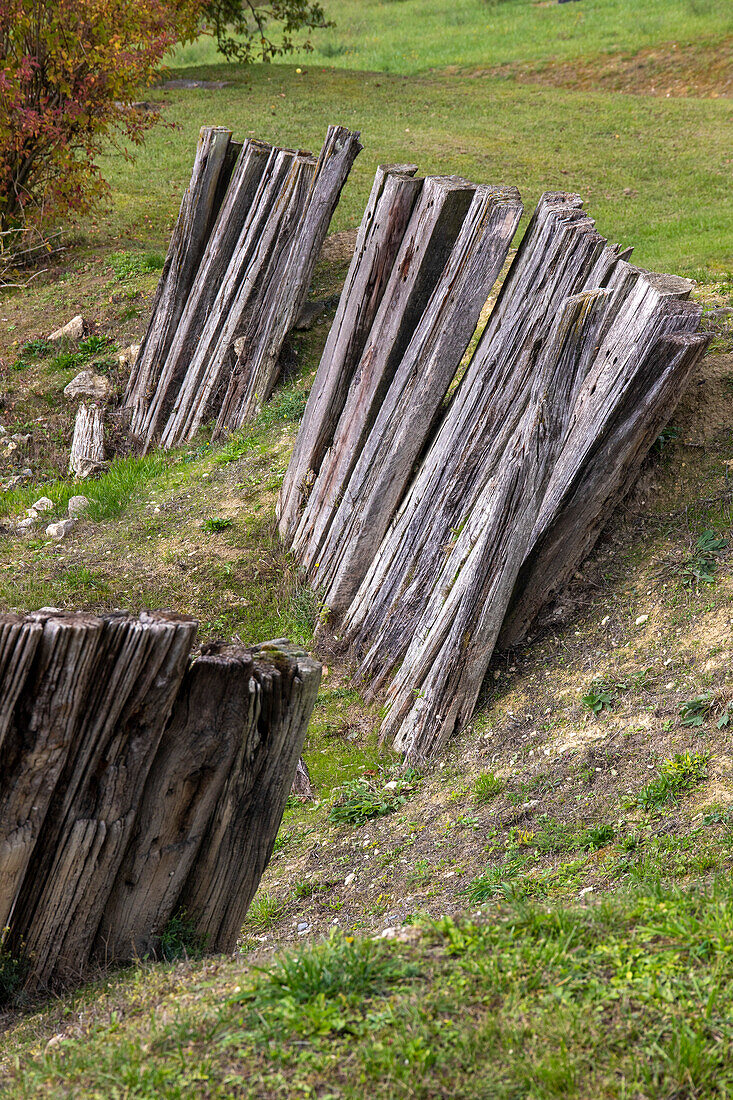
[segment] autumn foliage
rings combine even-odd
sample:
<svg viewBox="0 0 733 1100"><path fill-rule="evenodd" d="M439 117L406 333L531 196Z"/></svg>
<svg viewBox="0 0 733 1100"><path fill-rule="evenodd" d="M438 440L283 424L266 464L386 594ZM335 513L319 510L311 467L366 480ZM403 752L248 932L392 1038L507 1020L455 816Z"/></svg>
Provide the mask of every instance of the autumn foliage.
<svg viewBox="0 0 733 1100"><path fill-rule="evenodd" d="M0 230L40 219L47 213L82 212L107 189L97 163L98 155L112 143L139 143L156 116L136 108L132 102L140 86L150 82L166 53L196 25L196 9L175 0L0 0Z"/></svg>

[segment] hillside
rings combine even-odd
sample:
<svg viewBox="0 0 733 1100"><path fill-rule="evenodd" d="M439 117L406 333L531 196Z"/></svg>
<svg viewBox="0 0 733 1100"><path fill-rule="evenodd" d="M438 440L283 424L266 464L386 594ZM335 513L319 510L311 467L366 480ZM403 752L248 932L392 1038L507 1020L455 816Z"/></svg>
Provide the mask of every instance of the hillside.
<svg viewBox="0 0 733 1100"><path fill-rule="evenodd" d="M357 72L302 63L240 71L216 65L182 70L188 78L228 80L227 88L155 89L170 126L154 129L133 170L110 159L113 202L105 213L76 227L66 253L24 290L2 296L2 424L19 446L0 442L0 602L2 609L175 607L199 617L201 640L289 637L311 647L319 607L275 537L274 502L334 310L375 163L414 157L421 169L518 184L528 206L544 188L578 189L603 231L637 247L637 263L696 277L713 345L625 504L608 519L603 538L528 645L494 658L475 720L430 769L402 773L399 759L376 743L378 707L366 705L345 668L329 656L305 751L317 800L290 804L236 958L199 959L183 922L169 931L169 962L147 960L54 1001L0 1008L0 1096L20 1097L581 1097L726 1097L733 1091L733 1000L730 992L733 837L733 568L733 433L733 219L728 86L707 59L688 62L709 84L665 93L626 84L604 59L622 43L629 57L658 49L676 28L680 44L721 31L726 6L655 4L631 36L618 29L629 8L615 0L616 23L549 57L533 39L520 48L519 1L481 6L509 45L484 61L425 35L419 63L393 66L368 43L330 59ZM216 445L204 431L188 448L136 458L119 430L116 459L99 479L74 485L65 475L74 407L62 397L63 386L85 365L94 364L121 393L127 372L118 354L143 333L199 125L214 122L286 144L319 146L328 120L360 127L365 147L340 204L311 289L311 301L324 303L313 327L290 341L285 380L253 426ZM33 500L47 494L60 514L80 490L92 501L89 516L60 544L13 528ZM59 353L42 338L77 311L87 316L97 339ZM401 28L425 1L372 6L376 30L387 9L401 9L387 45L399 53ZM335 36L356 36L352 4L339 0ZM0 983L14 984L12 961L0 953ZM587 26L593 7L566 5Z"/></svg>

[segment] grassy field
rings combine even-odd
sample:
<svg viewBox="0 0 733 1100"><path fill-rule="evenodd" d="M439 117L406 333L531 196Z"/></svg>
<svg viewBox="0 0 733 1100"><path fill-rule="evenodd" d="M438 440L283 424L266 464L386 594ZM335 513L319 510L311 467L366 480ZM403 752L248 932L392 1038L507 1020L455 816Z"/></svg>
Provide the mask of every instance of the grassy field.
<svg viewBox="0 0 733 1100"><path fill-rule="evenodd" d="M733 482L733 324L710 313L716 343L677 410L670 440L655 450L638 486L562 599L549 628L519 652L495 656L476 719L432 769L402 776L399 760L376 744L377 707L365 705L344 668L328 663L305 748L317 801L290 805L235 959L196 959L196 945L171 935L173 963L147 961L47 1003L0 1005L0 1096L9 1100L181 1100L189 1097L422 1098L426 1100L728 1100L732 1095L733 731ZM243 69L218 64L207 42L179 51L173 76L228 81L228 87L145 92L165 108L134 166L110 156L111 207L77 226L68 254L24 291L2 296L0 338L2 425L31 437L23 450L0 458L1 477L31 465L32 481L0 498L0 607L23 611L44 605L95 610L174 606L200 618L202 636L255 640L287 634L310 647L318 607L274 535L274 501L333 312L293 342L285 381L255 424L214 446L205 431L188 447L139 459L124 450L100 478L77 486L64 476L73 416L62 389L83 364L106 373L119 396L126 380L116 352L142 334L201 124L220 124L279 143L317 148L330 121L361 129L363 146L331 229L357 225L377 162L415 160L422 170L519 185L528 209L544 189L578 190L603 233L635 247L640 265L697 275L706 307L733 308L733 129L723 53L733 22L728 0L588 0L562 5L514 0L327 0L337 26L313 37L317 52L286 64ZM58 516L79 489L91 498L91 512L63 543L15 534L10 525L42 493L52 498ZM33 343L80 310L109 342L56 354ZM311 296L331 297L344 280L347 256L318 265ZM12 961L0 950L0 994L13 983Z"/></svg>
<svg viewBox="0 0 733 1100"><path fill-rule="evenodd" d="M175 219L181 191L188 177L198 129L204 123L230 126L238 136L253 134L273 142L318 149L331 121L361 130L363 147L336 213L333 229L351 228L359 222L377 163L415 160L423 173L458 173L476 181L518 185L528 210L546 188L579 191L603 233L636 247L636 259L642 266L679 272L730 270L733 266L733 199L731 195L731 116L729 100L659 99L599 93L592 94L515 84L497 78L368 76L339 70L297 72L296 66L272 66L245 72L219 67L193 71L196 76L231 80L231 86L220 90L165 91L165 119L177 129L159 128L152 133L133 170L121 160L105 164L116 195L113 217L90 231L90 242L121 235L125 243L146 247L163 242Z"/></svg>
<svg viewBox="0 0 733 1100"><path fill-rule="evenodd" d="M324 7L334 27L312 33L313 54L298 54L298 61L351 69L413 74L453 66L490 67L525 60L538 65L559 59L572 59L599 53L631 54L664 43L681 46L702 41L715 41L733 33L733 12L727 0L584 0L580 6L530 0L325 0ZM175 66L210 64L216 57L212 41L204 39L177 52Z"/></svg>

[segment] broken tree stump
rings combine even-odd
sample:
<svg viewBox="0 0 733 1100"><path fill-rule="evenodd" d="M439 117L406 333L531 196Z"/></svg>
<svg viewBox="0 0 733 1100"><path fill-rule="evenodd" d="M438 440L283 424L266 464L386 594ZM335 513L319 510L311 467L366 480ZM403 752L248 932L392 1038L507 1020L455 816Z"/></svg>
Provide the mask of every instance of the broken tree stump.
<svg viewBox="0 0 733 1100"><path fill-rule="evenodd" d="M123 962L156 948L170 916L184 908L211 950L232 950L247 909L270 854L295 773L320 678L320 666L283 640L254 648L212 646L192 663L190 653L197 627L193 619L161 612L103 617L49 613L0 621L0 675L9 692L3 701L4 735L0 736L0 911L10 951L27 953L33 988L50 988L81 978L93 960Z"/></svg>
<svg viewBox="0 0 733 1100"><path fill-rule="evenodd" d="M623 497L708 340L697 333L701 309L685 300L692 285L687 280L644 272L628 263L630 251L603 239L576 195L551 191L542 196L463 374L461 361L483 303L507 252L521 209L516 191L471 186L474 198L452 251L442 257L431 293L412 326L397 317L410 295L394 281L409 279L410 264L400 268L404 248L417 255L419 246L409 233L435 183L428 179L423 187L356 367L333 354L338 346L351 347L348 325L367 315L368 288L351 279L348 294L361 294L363 300L340 303L338 337L317 376L316 393L279 500L280 531L325 604L319 630L333 647L351 655L371 696L380 694L387 708L381 735L417 764L437 752L470 718L495 645L515 644L598 537L604 513ZM321 407L324 395L335 395L335 411ZM422 234L426 267L431 252ZM355 330L353 347L363 344Z"/></svg>
<svg viewBox="0 0 733 1100"><path fill-rule="evenodd" d="M200 133L191 179L184 195L153 305L151 320L132 370L127 389L125 403L132 411L132 432L139 435L146 405L158 377L186 303L188 294L200 262L233 165L230 153L231 131L218 127L203 127Z"/></svg>
<svg viewBox="0 0 733 1100"><path fill-rule="evenodd" d="M278 519L281 536L290 543L310 488L333 437L352 380L380 304L415 203L423 185L423 179L414 179L417 165L386 165L378 168L362 222L359 229L355 248L338 307L306 406L296 443L278 499Z"/></svg>
<svg viewBox="0 0 733 1100"><path fill-rule="evenodd" d="M104 410L102 406L93 403L88 405L82 403L77 412L69 462L69 471L79 478L84 479L100 471L105 462L104 434Z"/></svg>

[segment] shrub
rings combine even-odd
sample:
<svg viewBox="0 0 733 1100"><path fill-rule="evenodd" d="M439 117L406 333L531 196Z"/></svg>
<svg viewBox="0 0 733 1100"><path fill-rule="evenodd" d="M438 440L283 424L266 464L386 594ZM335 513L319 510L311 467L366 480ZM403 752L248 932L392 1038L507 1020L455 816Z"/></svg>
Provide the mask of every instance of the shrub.
<svg viewBox="0 0 733 1100"><path fill-rule="evenodd" d="M332 25L326 18L321 4L312 0L271 0L266 4L255 3L251 0L204 0L201 8L208 31L216 37L218 50L228 59L246 63L259 60L266 61L292 52L296 47L295 34L305 29L324 28ZM297 44L297 48L309 50L311 46L307 39Z"/></svg>
<svg viewBox="0 0 733 1100"><path fill-rule="evenodd" d="M0 229L8 230L23 224L31 215L38 221L52 213L81 212L109 190L96 160L112 141L125 156L129 156L128 143L139 144L146 129L156 121L156 114L138 109L131 103L138 87L150 82L165 55L180 39L194 34L197 8L194 0L21 0L0 0Z"/></svg>
<svg viewBox="0 0 733 1100"><path fill-rule="evenodd" d="M329 811L329 821L336 824L360 825L372 818L388 815L394 812L407 801L413 790L412 784L404 780L397 781L393 787L377 789L364 779L357 779L344 787L341 794Z"/></svg>

